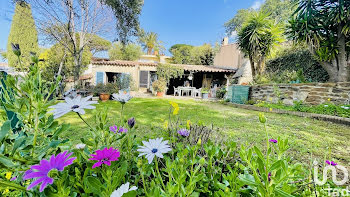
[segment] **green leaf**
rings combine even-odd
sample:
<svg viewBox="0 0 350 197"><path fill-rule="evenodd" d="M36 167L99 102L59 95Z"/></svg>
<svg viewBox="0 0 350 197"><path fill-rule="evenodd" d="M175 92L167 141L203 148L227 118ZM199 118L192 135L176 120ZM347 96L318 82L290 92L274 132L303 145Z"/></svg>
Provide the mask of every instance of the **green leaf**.
<svg viewBox="0 0 350 197"><path fill-rule="evenodd" d="M103 186L101 182L96 178L91 176L90 176L86 178L86 184L92 192L96 194L100 194L101 192L101 190Z"/></svg>
<svg viewBox="0 0 350 197"><path fill-rule="evenodd" d="M11 129L11 122L12 121L8 120L6 121L5 121L1 128L0 133L0 140L1 142L6 135Z"/></svg>
<svg viewBox="0 0 350 197"><path fill-rule="evenodd" d="M279 196L284 197L296 197L292 195L287 193L282 190L278 189L275 189L275 191L278 195L279 193Z"/></svg>
<svg viewBox="0 0 350 197"><path fill-rule="evenodd" d="M8 157L0 156L0 163L7 167L11 168L15 166L13 162Z"/></svg>
<svg viewBox="0 0 350 197"><path fill-rule="evenodd" d="M239 179L243 182L248 185L257 187L258 185L255 181L253 176L246 174L244 175L239 175Z"/></svg>
<svg viewBox="0 0 350 197"><path fill-rule="evenodd" d="M6 188L18 190L26 191L26 188L21 186L17 184L12 182L2 181L0 179L0 188L2 188L6 189Z"/></svg>
<svg viewBox="0 0 350 197"><path fill-rule="evenodd" d="M270 168L269 171L270 172L277 169L281 167L281 161L279 160L274 163L273 164Z"/></svg>
<svg viewBox="0 0 350 197"><path fill-rule="evenodd" d="M22 136L18 138L15 140L14 146L13 144L13 149L11 154L13 155L17 149L25 143L26 136Z"/></svg>
<svg viewBox="0 0 350 197"><path fill-rule="evenodd" d="M263 161L265 160L264 156L258 147L254 146L254 149L259 158Z"/></svg>
<svg viewBox="0 0 350 197"><path fill-rule="evenodd" d="M123 194L122 196L125 197L136 197L136 193L137 195L136 191L132 190L134 191L130 191L128 192Z"/></svg>

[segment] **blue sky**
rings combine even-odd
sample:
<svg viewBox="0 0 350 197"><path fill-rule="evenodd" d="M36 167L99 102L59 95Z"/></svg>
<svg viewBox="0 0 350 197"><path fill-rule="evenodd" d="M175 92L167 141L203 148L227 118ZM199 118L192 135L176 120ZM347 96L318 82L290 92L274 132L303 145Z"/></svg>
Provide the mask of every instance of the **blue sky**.
<svg viewBox="0 0 350 197"><path fill-rule="evenodd" d="M257 8L264 0L178 0L145 0L145 2L140 19L141 26L147 31L152 31L158 33L160 40L162 40L166 49L169 49L173 44L182 43L194 45L201 45L204 43L211 43L220 42L225 35L225 31L223 24L234 16L235 12L240 9L252 7ZM13 12L13 6L10 0L0 0L0 49L2 50L6 49L7 40L10 29Z"/></svg>

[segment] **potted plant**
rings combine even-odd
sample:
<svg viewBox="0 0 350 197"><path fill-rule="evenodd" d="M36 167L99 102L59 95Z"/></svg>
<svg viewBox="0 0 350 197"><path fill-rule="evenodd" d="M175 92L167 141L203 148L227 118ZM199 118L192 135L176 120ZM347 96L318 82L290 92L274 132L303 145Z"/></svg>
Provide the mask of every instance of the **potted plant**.
<svg viewBox="0 0 350 197"><path fill-rule="evenodd" d="M201 90L202 98L204 99L208 99L209 92L209 88L202 88Z"/></svg>
<svg viewBox="0 0 350 197"><path fill-rule="evenodd" d="M91 100L93 101L97 101L99 100L99 96L97 92L96 93L96 89L95 86L88 86L86 91L88 92L88 95L92 96Z"/></svg>
<svg viewBox="0 0 350 197"><path fill-rule="evenodd" d="M116 92L116 85L112 83L108 83L105 85L101 83L100 83L96 85L94 89L94 94L98 94L101 101L104 102L109 100L111 94Z"/></svg>
<svg viewBox="0 0 350 197"><path fill-rule="evenodd" d="M153 90L157 93L157 97L162 97L166 88L166 84L165 80L163 80L159 79L159 80L153 82L152 85Z"/></svg>

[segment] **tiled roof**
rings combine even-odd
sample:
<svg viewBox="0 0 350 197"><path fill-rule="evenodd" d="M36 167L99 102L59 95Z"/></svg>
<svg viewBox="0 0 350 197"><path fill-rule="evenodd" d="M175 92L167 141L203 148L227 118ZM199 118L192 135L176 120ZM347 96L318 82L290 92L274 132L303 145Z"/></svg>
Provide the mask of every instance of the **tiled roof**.
<svg viewBox="0 0 350 197"><path fill-rule="evenodd" d="M141 62L133 61L117 60L112 61L104 60L93 60L91 63L94 65L109 65L114 66L112 65L121 66L134 66L138 65L143 66L157 66L157 63L149 62Z"/></svg>
<svg viewBox="0 0 350 197"><path fill-rule="evenodd" d="M2 62L0 62L0 67L8 67L8 63Z"/></svg>
<svg viewBox="0 0 350 197"><path fill-rule="evenodd" d="M81 75L79 78L79 80L84 80L89 79L93 77L92 74L83 74L85 75ZM69 82L73 82L74 80L74 78L73 77L69 77L64 81Z"/></svg>
<svg viewBox="0 0 350 197"><path fill-rule="evenodd" d="M94 65L99 65L118 66L132 66L130 67L137 66L157 66L158 64L159 63L148 62L128 61L120 60L110 61L106 59L95 59L90 62ZM225 69L211 66L201 65L194 65L176 64L170 64L174 66L183 68L183 69L188 71L207 72L223 72L232 73L236 71L235 69Z"/></svg>

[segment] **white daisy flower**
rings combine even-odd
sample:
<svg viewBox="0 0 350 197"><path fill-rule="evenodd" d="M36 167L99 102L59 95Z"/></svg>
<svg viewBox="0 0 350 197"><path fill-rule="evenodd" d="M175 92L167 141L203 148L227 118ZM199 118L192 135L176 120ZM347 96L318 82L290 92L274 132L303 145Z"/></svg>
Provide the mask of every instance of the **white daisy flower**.
<svg viewBox="0 0 350 197"><path fill-rule="evenodd" d="M328 107L328 105L324 105L324 107Z"/></svg>
<svg viewBox="0 0 350 197"><path fill-rule="evenodd" d="M123 104L124 104L129 101L132 97L129 92L121 90L120 89L118 94L115 94L117 93L112 94L114 100L121 102Z"/></svg>
<svg viewBox="0 0 350 197"><path fill-rule="evenodd" d="M84 149L86 145L87 144L80 143L78 145L77 143L75 147L77 148L75 149Z"/></svg>
<svg viewBox="0 0 350 197"><path fill-rule="evenodd" d="M142 141L142 142L144 146L139 146L139 149L136 151L140 152L139 157L145 155L147 156L145 156L147 159L149 164L152 163L154 157L156 156L160 158L164 158L162 154L171 151L171 149L169 145L168 146L168 141L163 141L162 142L163 138L158 138L156 139L150 139L147 143L146 141Z"/></svg>
<svg viewBox="0 0 350 197"><path fill-rule="evenodd" d="M129 192L130 191L137 190L137 188L138 187L134 186L129 189L129 187L130 183L128 182L122 185L116 190L111 194L111 197L122 197L123 195L124 194Z"/></svg>
<svg viewBox="0 0 350 197"><path fill-rule="evenodd" d="M50 106L50 108L54 108L55 109L51 111L54 113L54 119L56 119L72 111L81 114L81 115L86 113L85 112L84 109L95 109L95 106L92 106L92 104L97 104L97 101L90 101L88 100L92 98L92 96L90 96L83 98L79 95L76 98L72 99L68 97L65 98L65 102L63 103L59 103L53 106Z"/></svg>
<svg viewBox="0 0 350 197"><path fill-rule="evenodd" d="M350 108L346 106L341 106L341 108L348 110Z"/></svg>

